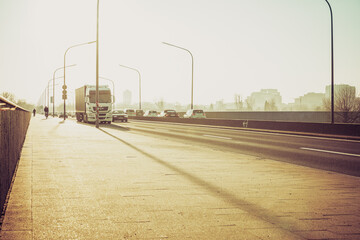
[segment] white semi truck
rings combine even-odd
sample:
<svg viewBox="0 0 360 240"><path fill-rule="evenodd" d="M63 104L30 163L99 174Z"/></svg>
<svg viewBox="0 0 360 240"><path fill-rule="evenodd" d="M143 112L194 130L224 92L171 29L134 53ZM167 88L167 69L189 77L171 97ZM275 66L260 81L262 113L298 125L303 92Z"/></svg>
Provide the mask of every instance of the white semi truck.
<svg viewBox="0 0 360 240"><path fill-rule="evenodd" d="M96 122L96 86L92 85L85 85L75 90L76 108L76 117L77 121L89 122L93 123ZM111 123L112 119L112 97L110 88L106 85L100 85L99 88L99 100L98 104L99 118L99 122Z"/></svg>

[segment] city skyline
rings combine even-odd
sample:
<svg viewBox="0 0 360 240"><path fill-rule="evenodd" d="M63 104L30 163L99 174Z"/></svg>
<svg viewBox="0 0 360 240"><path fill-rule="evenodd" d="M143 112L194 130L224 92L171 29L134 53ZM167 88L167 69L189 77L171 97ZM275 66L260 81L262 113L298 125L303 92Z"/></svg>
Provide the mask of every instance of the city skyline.
<svg viewBox="0 0 360 240"><path fill-rule="evenodd" d="M323 104L324 99L329 98L330 85L326 85L323 92L312 92L304 93L303 95L295 97L293 102L285 103L283 102L281 93L276 89L259 89L259 91L253 92L248 96L244 98L245 97L240 96L240 100L242 105L241 109L236 106L235 95L233 100L225 102L223 99L219 99L213 102L206 104L197 104L195 105L204 107L206 110L210 110L211 106L217 110L248 110L246 105L249 98L253 98L259 103L255 103L251 111L264 111L266 100L269 104L273 99L277 109L273 111L296 111L300 110L311 111L325 111ZM132 100L132 92L127 89L119 96L115 96L117 109L123 107L123 108L130 107L138 109L138 102ZM170 108L186 109L191 104L182 104L178 102L163 102ZM344 84L335 84L335 97L339 89L346 87L353 89L354 95L357 90L355 86ZM149 110L156 109L156 102L152 101L143 101L144 108L142 109ZM275 96L274 100L271 96ZM224 105L222 106L216 106L217 105ZM161 102L163 99L159 99Z"/></svg>
<svg viewBox="0 0 360 240"><path fill-rule="evenodd" d="M325 1L272 0L240 1L173 1L169 2L158 0L150 1L129 1L122 4L114 0L100 1L100 75L115 81L117 95L127 89L131 90L134 99L138 99L138 82L136 73L117 66L121 64L139 69L142 74L142 100L148 102L162 100L170 102L190 103L191 59L187 52L161 44L166 41L188 49L194 54L194 104L206 104L222 99L227 102L231 101L237 93L245 98L258 89L278 89L282 94L284 103L291 103L297 97L309 92L321 92L330 82L330 18L329 9ZM36 104L55 69L63 65L64 52L69 46L95 40L96 22L96 4L83 0L74 2L69 0L59 1L36 0L29 2L25 0L11 1L1 0L0 5L0 51L3 53L0 60L0 91L12 92L16 97ZM355 0L339 1L330 1L334 15L335 79L335 84L348 84L360 88L360 27L360 2ZM68 89L72 90L84 84L95 84L95 44L72 49L67 53L66 62L78 65L66 71ZM58 80L56 99L61 101L61 79ZM56 77L62 76L59 70ZM82 18L77 16L81 10ZM110 84L104 81L100 84Z"/></svg>

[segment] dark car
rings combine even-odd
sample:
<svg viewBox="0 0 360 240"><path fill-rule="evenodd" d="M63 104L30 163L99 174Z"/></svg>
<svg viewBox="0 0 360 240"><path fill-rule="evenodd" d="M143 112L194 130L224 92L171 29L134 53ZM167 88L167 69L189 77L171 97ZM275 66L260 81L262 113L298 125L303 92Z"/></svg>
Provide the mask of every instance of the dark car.
<svg viewBox="0 0 360 240"><path fill-rule="evenodd" d="M174 110L165 110L161 112L159 116L162 117L179 117L178 113Z"/></svg>
<svg viewBox="0 0 360 240"><path fill-rule="evenodd" d="M58 114L59 119L60 118L64 118L64 113L62 112ZM66 113L65 118L68 118L68 113Z"/></svg>
<svg viewBox="0 0 360 240"><path fill-rule="evenodd" d="M136 110L136 116L143 116L144 115L144 111L140 109L141 110Z"/></svg>
<svg viewBox="0 0 360 240"><path fill-rule="evenodd" d="M113 122L117 120L120 120L122 122L127 122L128 120L128 115L122 110L113 110L112 115L112 120Z"/></svg>

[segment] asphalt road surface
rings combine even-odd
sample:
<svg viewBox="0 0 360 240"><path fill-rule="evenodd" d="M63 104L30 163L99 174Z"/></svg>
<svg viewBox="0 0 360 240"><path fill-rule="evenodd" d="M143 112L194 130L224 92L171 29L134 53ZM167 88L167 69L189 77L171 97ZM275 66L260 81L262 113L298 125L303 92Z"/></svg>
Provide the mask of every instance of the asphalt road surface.
<svg viewBox="0 0 360 240"><path fill-rule="evenodd" d="M210 145L214 148L256 156L262 158L267 158L325 170L356 176L360 176L360 141L343 139L328 137L324 137L297 135L290 133L287 134L281 133L243 130L231 128L185 124L129 120L131 122L125 123L121 123L117 122L105 127L116 128L140 134L145 134L164 137L183 142L187 142L193 144Z"/></svg>

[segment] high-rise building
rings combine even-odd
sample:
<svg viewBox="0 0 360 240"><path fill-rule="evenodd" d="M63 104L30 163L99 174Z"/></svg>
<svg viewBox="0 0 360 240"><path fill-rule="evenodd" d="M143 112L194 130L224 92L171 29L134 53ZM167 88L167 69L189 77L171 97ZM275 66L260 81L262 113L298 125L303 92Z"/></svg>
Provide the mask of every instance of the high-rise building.
<svg viewBox="0 0 360 240"><path fill-rule="evenodd" d="M130 106L132 101L132 95L131 91L127 90L126 89L123 93L123 103L125 107L128 106Z"/></svg>
<svg viewBox="0 0 360 240"><path fill-rule="evenodd" d="M321 109L325 95L324 93L318 93L310 92L312 93L307 93L304 95L297 98L295 98L295 101L293 105L294 109L292 110L317 110Z"/></svg>
<svg viewBox="0 0 360 240"><path fill-rule="evenodd" d="M349 92L352 96L353 97L355 97L356 91L356 90L355 86L351 86L346 84L335 84L334 87L334 96L338 95L341 92L345 90ZM327 85L325 90L325 94L326 98L330 98L331 96L331 85Z"/></svg>

